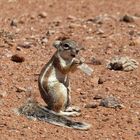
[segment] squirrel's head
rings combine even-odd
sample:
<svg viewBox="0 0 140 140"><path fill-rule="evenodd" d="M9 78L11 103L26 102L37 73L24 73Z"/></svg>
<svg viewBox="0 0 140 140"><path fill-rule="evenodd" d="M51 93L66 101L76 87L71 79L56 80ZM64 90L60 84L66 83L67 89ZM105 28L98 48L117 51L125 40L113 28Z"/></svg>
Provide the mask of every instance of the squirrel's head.
<svg viewBox="0 0 140 140"><path fill-rule="evenodd" d="M67 60L71 60L77 56L79 52L79 51L83 48L79 46L78 43L73 40L69 39L64 39L66 40L59 41L55 41L53 45L56 49L57 48L59 54L63 59Z"/></svg>

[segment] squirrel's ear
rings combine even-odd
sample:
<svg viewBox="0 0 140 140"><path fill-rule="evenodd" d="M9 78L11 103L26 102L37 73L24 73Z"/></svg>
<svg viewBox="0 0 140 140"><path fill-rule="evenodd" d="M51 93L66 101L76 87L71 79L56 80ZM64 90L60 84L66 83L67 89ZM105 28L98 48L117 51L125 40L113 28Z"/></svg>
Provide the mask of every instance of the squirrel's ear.
<svg viewBox="0 0 140 140"><path fill-rule="evenodd" d="M61 43L61 41L60 40L56 40L55 42L54 40L53 46L57 49L60 47Z"/></svg>

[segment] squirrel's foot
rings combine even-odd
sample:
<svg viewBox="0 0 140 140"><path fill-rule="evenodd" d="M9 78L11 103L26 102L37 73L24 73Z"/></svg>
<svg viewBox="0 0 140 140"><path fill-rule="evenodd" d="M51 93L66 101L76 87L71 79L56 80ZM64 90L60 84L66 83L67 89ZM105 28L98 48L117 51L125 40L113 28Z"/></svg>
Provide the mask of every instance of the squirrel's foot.
<svg viewBox="0 0 140 140"><path fill-rule="evenodd" d="M69 112L65 112L61 111L57 114L64 116L69 116L73 117L80 116L82 114L80 113L75 111Z"/></svg>

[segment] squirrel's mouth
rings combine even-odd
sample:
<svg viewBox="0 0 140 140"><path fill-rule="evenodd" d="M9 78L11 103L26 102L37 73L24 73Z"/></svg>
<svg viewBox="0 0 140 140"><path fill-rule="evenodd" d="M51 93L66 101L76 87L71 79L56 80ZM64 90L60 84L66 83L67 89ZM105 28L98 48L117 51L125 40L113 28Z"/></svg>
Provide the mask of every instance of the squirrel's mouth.
<svg viewBox="0 0 140 140"><path fill-rule="evenodd" d="M71 54L72 58L73 57L77 56L75 54Z"/></svg>

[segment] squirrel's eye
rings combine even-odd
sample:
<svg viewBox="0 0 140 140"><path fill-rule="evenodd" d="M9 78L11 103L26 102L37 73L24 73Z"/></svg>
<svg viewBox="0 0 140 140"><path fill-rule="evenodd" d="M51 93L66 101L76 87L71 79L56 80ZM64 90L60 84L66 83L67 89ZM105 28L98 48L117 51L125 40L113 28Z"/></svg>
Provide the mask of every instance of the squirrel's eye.
<svg viewBox="0 0 140 140"><path fill-rule="evenodd" d="M68 44L64 44L63 47L66 51L67 50L71 48L70 47Z"/></svg>

